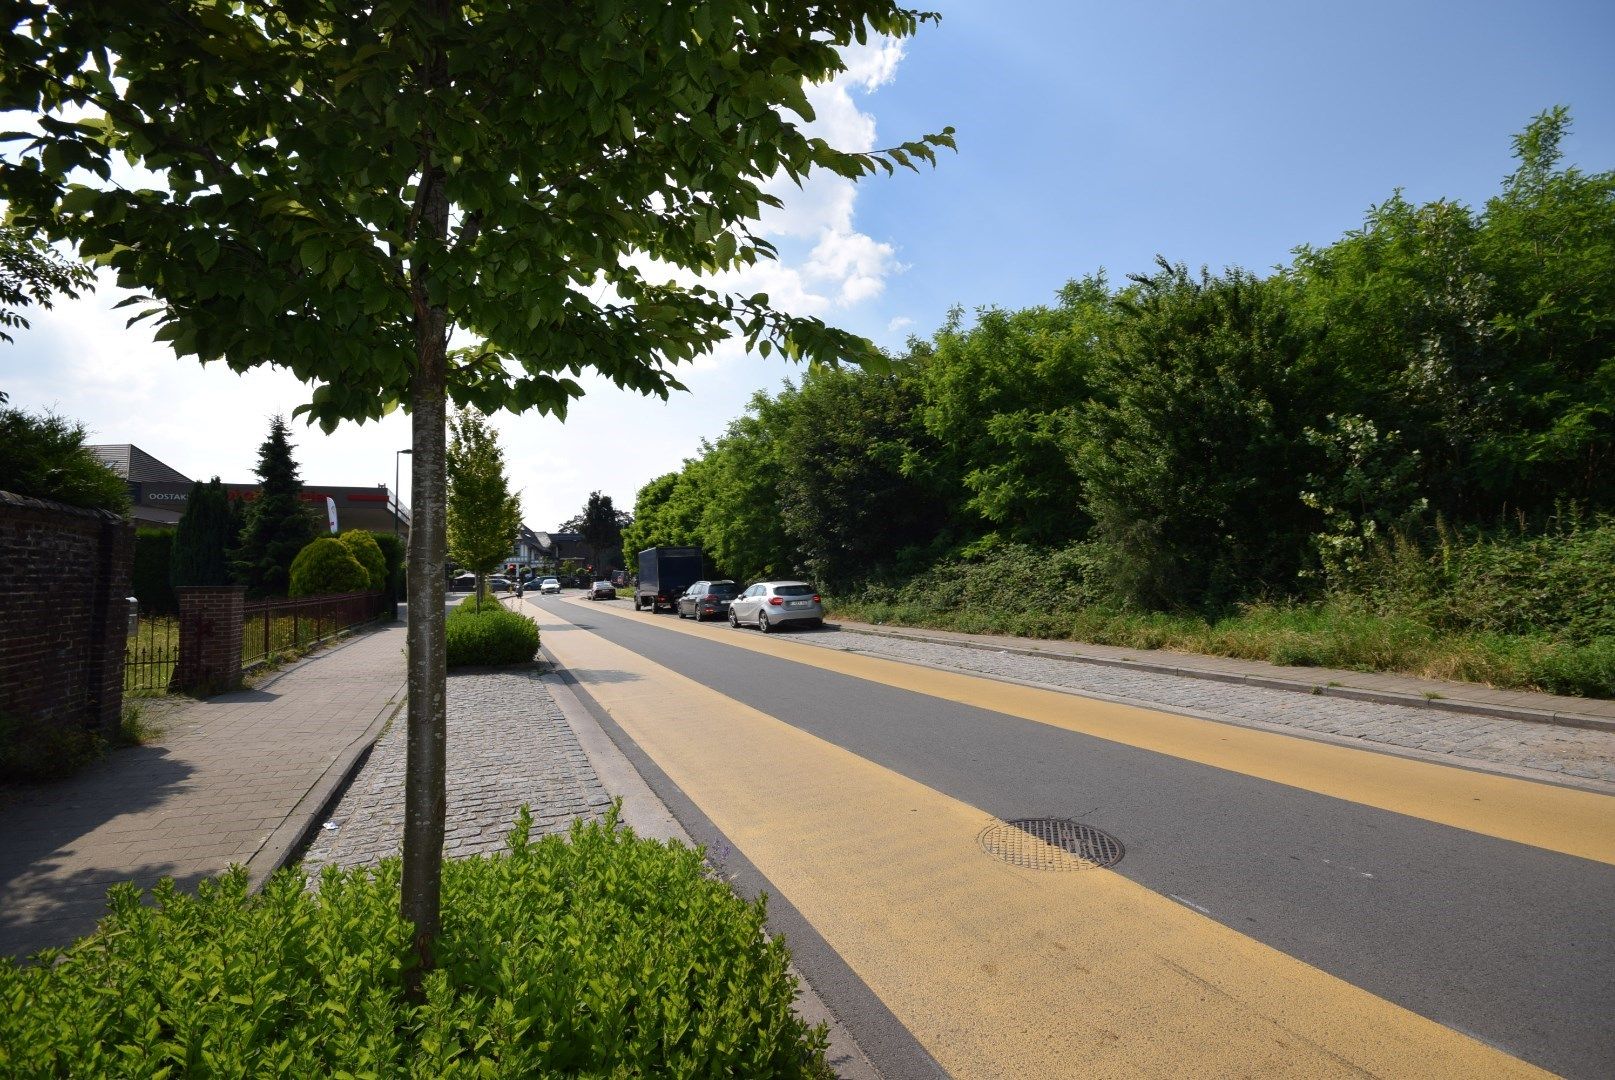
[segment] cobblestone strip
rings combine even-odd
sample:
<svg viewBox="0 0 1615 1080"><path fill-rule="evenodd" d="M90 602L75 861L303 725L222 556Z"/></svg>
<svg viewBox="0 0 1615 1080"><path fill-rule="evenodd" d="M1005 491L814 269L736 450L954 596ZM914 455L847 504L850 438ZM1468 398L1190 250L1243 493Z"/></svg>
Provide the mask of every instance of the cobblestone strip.
<svg viewBox="0 0 1615 1080"><path fill-rule="evenodd" d="M447 788L448 816L444 848L448 858L501 851L519 805L530 806L535 834L564 832L577 816L601 817L611 801L535 668L453 674L448 679ZM326 865L373 865L400 852L403 822L406 727L402 713L381 739L328 820L321 825L302 862L311 877Z"/></svg>
<svg viewBox="0 0 1615 1080"><path fill-rule="evenodd" d="M1458 759L1615 784L1615 733L1374 703L1144 672L951 645L829 629L792 636L792 641L1113 697L1129 698L1209 714L1235 721L1246 721L1353 739L1392 748L1408 748Z"/></svg>

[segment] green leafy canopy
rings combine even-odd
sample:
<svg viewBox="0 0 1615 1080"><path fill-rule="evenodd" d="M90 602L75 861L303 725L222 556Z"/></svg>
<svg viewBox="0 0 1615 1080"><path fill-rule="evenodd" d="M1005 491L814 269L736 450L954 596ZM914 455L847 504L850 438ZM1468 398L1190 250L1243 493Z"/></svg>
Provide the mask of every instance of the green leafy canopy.
<svg viewBox="0 0 1615 1080"><path fill-rule="evenodd" d="M547 6L540 18L526 4L198 0L155 6L136 19L123 2L16 5L4 35L7 75L0 87L0 108L38 114L38 131L5 135L15 147L0 168L0 191L17 223L72 242L150 300L140 313L176 351L244 371L262 363L282 364L315 388L305 411L329 431L341 420L377 418L407 399L423 326L465 330L472 341L450 353L445 389L458 405L563 413L589 367L623 387L664 396L679 386L673 368L736 332L763 354L879 365L881 354L857 336L772 309L766 295L740 296L655 280L643 264L708 274L776 255L749 224L777 201L762 185L779 172L797 181L818 167L850 178L926 160L953 142L951 129L870 154L841 152L796 126L813 115L802 88L844 70L837 49L875 33L905 36L934 16L868 0L775 8L741 0L647 7L608 0ZM120 186L120 160L166 176L166 190ZM428 191L447 190L448 224L439 221Z"/></svg>

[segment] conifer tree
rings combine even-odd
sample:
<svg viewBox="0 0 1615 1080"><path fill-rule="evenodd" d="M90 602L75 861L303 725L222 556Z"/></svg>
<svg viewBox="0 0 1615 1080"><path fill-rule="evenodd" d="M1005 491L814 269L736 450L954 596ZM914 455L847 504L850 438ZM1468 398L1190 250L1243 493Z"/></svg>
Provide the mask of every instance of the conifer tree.
<svg viewBox="0 0 1615 1080"><path fill-rule="evenodd" d="M220 479L216 476L208 483L196 482L193 486L183 516L178 524L171 552L170 579L173 586L217 586L230 584L229 550L232 543L229 529L231 516L228 498Z"/></svg>
<svg viewBox="0 0 1615 1080"><path fill-rule="evenodd" d="M261 483L259 495L249 511L235 565L237 575L251 596L285 596L290 586L290 567L298 552L316 537L315 521L301 500L302 486L284 419L278 415L272 418L269 435L261 446L257 474Z"/></svg>

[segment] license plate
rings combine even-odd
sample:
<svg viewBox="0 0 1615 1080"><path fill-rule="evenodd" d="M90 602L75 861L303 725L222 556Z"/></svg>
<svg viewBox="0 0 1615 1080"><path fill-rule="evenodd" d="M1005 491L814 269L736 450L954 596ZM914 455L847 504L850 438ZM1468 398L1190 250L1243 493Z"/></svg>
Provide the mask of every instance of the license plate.
<svg viewBox="0 0 1615 1080"><path fill-rule="evenodd" d="M786 605L787 607L796 608L807 607L809 602L804 600L789 600Z"/></svg>

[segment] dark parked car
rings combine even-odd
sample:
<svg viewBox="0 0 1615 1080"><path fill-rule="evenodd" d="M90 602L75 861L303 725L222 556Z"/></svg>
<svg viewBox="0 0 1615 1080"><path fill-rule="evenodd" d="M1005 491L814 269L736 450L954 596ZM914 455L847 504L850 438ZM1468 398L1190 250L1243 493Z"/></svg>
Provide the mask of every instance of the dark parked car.
<svg viewBox="0 0 1615 1080"><path fill-rule="evenodd" d="M739 588L733 580L703 581L696 582L676 600L676 611L680 618L693 617L699 622L711 618L722 618L728 614L730 601L738 594Z"/></svg>
<svg viewBox="0 0 1615 1080"><path fill-rule="evenodd" d="M616 599L616 589L610 581L601 580L593 582L587 593L588 599L593 600Z"/></svg>

